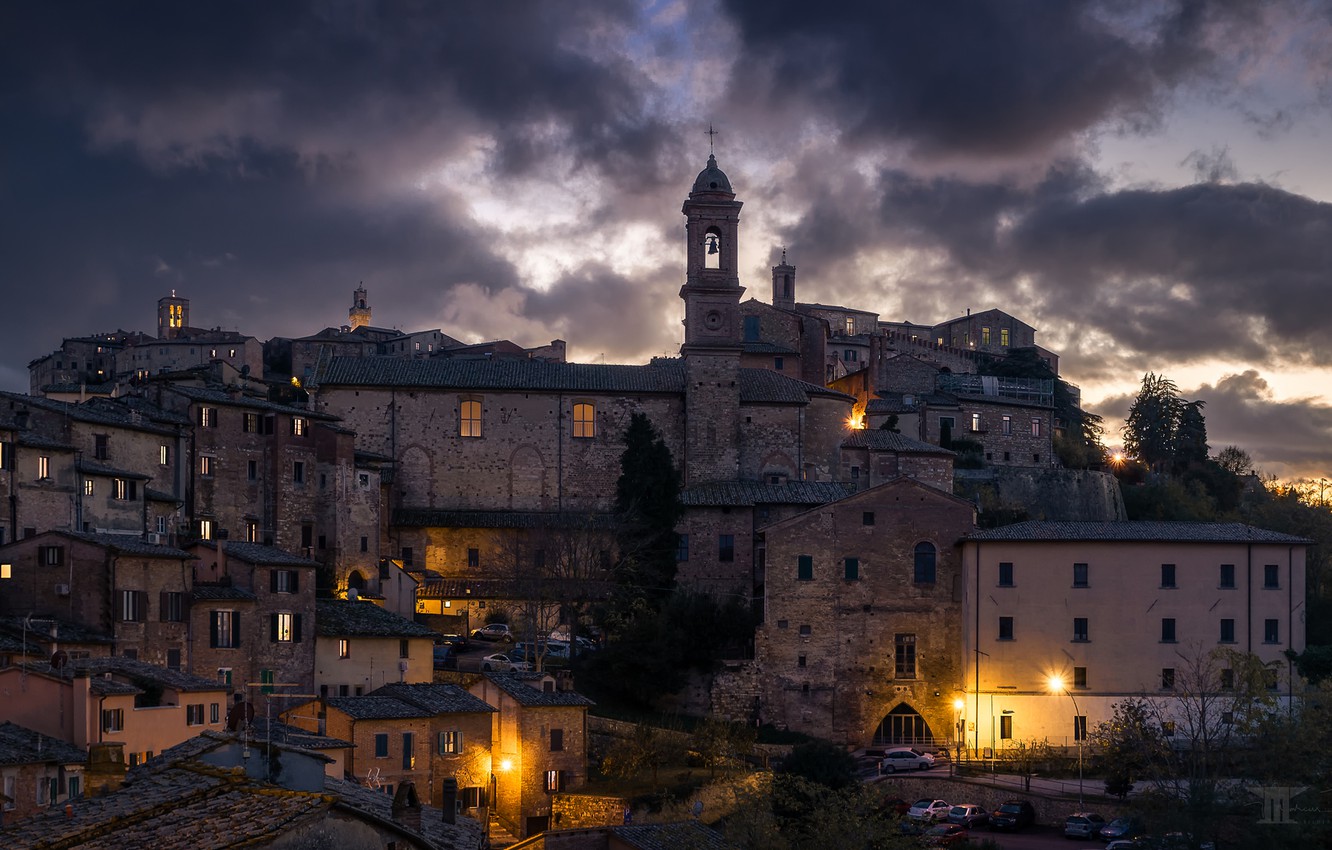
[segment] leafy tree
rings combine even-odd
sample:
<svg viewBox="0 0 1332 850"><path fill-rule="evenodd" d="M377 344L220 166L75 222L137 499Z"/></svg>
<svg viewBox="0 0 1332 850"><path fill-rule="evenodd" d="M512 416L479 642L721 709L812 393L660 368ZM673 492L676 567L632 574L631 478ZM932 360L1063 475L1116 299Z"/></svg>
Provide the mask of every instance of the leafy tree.
<svg viewBox="0 0 1332 850"><path fill-rule="evenodd" d="M625 435L625 450L621 457L621 475L617 482L616 509L620 518L619 539L622 562L622 577L627 584L655 599L667 597L674 584L678 538L675 529L683 515L683 507L680 501L681 479L669 449L645 414L634 413Z"/></svg>
<svg viewBox="0 0 1332 850"><path fill-rule="evenodd" d="M834 790L847 787L856 782L856 765L854 759L845 749L827 741L818 740L796 746L782 764L780 773L787 776L795 776Z"/></svg>
<svg viewBox="0 0 1332 850"><path fill-rule="evenodd" d="M632 734L626 738L619 738L612 744L602 762L602 771L607 775L627 780L636 777L642 770L651 769L653 786L659 786L659 768L673 762L683 761L684 752L682 747L673 736L665 734L665 730L649 725L640 723L635 726Z"/></svg>
<svg viewBox="0 0 1332 850"><path fill-rule="evenodd" d="M879 426L879 430L883 430L895 433L900 433L899 422L899 418L898 414L890 414L884 422Z"/></svg>
<svg viewBox="0 0 1332 850"><path fill-rule="evenodd" d="M1246 451L1235 445L1228 445L1219 452L1215 461L1224 469L1234 475L1240 477L1251 475L1254 471L1252 458Z"/></svg>
<svg viewBox="0 0 1332 850"><path fill-rule="evenodd" d="M1175 459L1176 437L1183 404L1174 381L1150 372L1143 376L1141 390L1131 406L1124 428L1124 443L1127 451L1157 471L1168 469Z"/></svg>
<svg viewBox="0 0 1332 850"><path fill-rule="evenodd" d="M710 776L715 778L717 767L734 763L734 760L751 752L756 739L756 731L751 727L708 718L695 728L692 740L692 746L710 772Z"/></svg>

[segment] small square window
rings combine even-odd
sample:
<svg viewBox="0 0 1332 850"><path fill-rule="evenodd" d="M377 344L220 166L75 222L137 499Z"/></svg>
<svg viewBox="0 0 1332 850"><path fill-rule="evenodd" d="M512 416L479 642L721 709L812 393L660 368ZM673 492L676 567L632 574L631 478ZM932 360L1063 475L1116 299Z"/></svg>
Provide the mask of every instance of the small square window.
<svg viewBox="0 0 1332 850"><path fill-rule="evenodd" d="M862 525L867 526L871 526L875 525L875 513L871 511L862 512Z"/></svg>
<svg viewBox="0 0 1332 850"><path fill-rule="evenodd" d="M1087 667L1073 667L1073 688L1084 689L1087 687Z"/></svg>
<svg viewBox="0 0 1332 850"><path fill-rule="evenodd" d="M811 636L812 632L812 627L807 624L802 624L799 628L799 635L803 637Z"/></svg>
<svg viewBox="0 0 1332 850"><path fill-rule="evenodd" d="M813 581L813 558L809 555L800 555L798 558L797 581Z"/></svg>
<svg viewBox="0 0 1332 850"><path fill-rule="evenodd" d="M1176 588L1176 566L1173 564L1161 564L1161 579L1160 586L1163 588Z"/></svg>
<svg viewBox="0 0 1332 850"><path fill-rule="evenodd" d="M860 576L859 571L859 559L855 557L848 557L844 559L845 579L849 581L859 580Z"/></svg>
<svg viewBox="0 0 1332 850"><path fill-rule="evenodd" d="M686 533L677 534L677 543L676 558L677 562L685 562L689 560L689 535Z"/></svg>
<svg viewBox="0 0 1332 850"><path fill-rule="evenodd" d="M1276 619L1264 619L1264 643L1271 644L1276 644L1280 642L1280 634L1279 621Z"/></svg>
<svg viewBox="0 0 1332 850"><path fill-rule="evenodd" d="M1235 623L1234 619L1224 618L1220 622L1220 632L1219 641L1222 643L1235 643Z"/></svg>
<svg viewBox="0 0 1332 850"><path fill-rule="evenodd" d="M1235 564L1221 564L1219 570L1219 587L1225 589L1232 589L1236 587L1235 580Z"/></svg>
<svg viewBox="0 0 1332 850"><path fill-rule="evenodd" d="M1162 668L1161 673L1161 690L1173 690L1175 686L1175 668Z"/></svg>
<svg viewBox="0 0 1332 850"><path fill-rule="evenodd" d="M1221 690L1233 690L1235 686L1234 674L1234 670L1230 668L1224 668L1219 671L1219 682Z"/></svg>
<svg viewBox="0 0 1332 850"><path fill-rule="evenodd" d="M998 585L1002 587L1010 587L1014 586L1013 564L1010 562L1000 562L998 566Z"/></svg>
<svg viewBox="0 0 1332 850"><path fill-rule="evenodd" d="M797 656L797 667L803 668L807 666L807 656L802 654Z"/></svg>
<svg viewBox="0 0 1332 850"><path fill-rule="evenodd" d="M1078 642L1087 642L1089 639L1088 634L1088 618L1074 618L1073 624L1073 641Z"/></svg>
<svg viewBox="0 0 1332 850"><path fill-rule="evenodd" d="M1087 563L1073 563L1073 587L1078 588L1084 588L1089 586L1089 567Z"/></svg>
<svg viewBox="0 0 1332 850"><path fill-rule="evenodd" d="M998 633L998 640L1014 640L1014 618L1010 616L999 616Z"/></svg>
<svg viewBox="0 0 1332 850"><path fill-rule="evenodd" d="M720 534L718 540L718 558L720 562L734 562L734 536L729 534Z"/></svg>
<svg viewBox="0 0 1332 850"><path fill-rule="evenodd" d="M1163 618L1161 621L1161 642L1170 643L1176 642L1176 622L1174 618Z"/></svg>

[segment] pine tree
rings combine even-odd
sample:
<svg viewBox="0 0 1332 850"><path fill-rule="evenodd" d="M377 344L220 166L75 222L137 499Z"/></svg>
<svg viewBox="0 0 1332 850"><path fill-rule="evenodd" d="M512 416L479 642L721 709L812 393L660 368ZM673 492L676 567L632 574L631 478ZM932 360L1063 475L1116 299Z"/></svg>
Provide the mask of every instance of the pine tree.
<svg viewBox="0 0 1332 850"><path fill-rule="evenodd" d="M660 598L669 593L674 584L678 539L675 528L684 514L680 499L680 476L669 449L644 413L634 413L625 436L625 450L621 457L621 475L617 483L616 509L620 517L619 547L624 566L622 576L625 581L648 591L648 596Z"/></svg>

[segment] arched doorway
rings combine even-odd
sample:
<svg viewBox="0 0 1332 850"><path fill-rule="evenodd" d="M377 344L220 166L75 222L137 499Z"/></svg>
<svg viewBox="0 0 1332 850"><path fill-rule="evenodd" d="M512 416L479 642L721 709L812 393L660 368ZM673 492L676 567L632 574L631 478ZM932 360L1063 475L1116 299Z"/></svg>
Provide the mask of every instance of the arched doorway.
<svg viewBox="0 0 1332 850"><path fill-rule="evenodd" d="M348 589L355 590L359 593L365 591L366 580L359 570L353 570L348 577Z"/></svg>
<svg viewBox="0 0 1332 850"><path fill-rule="evenodd" d="M872 743L873 746L935 746L935 738L928 724L922 716L907 704L902 703L892 709L881 721L875 732Z"/></svg>

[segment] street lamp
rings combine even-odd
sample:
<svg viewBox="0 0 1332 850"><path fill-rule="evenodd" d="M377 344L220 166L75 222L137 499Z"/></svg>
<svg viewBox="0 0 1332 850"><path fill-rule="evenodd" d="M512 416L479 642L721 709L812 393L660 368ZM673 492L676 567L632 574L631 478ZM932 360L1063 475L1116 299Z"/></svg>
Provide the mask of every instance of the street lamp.
<svg viewBox="0 0 1332 850"><path fill-rule="evenodd" d="M965 702L961 697L954 700L953 705L955 712L955 746L956 756L955 763L960 762L964 743L964 728L963 713L965 706Z"/></svg>
<svg viewBox="0 0 1332 850"><path fill-rule="evenodd" d="M1049 688L1054 693L1062 692L1068 695L1072 701L1075 712L1075 736L1078 746L1079 807L1083 807L1083 741L1085 728L1082 723L1080 711L1076 703L1076 699L1070 690L1068 690L1060 676L1054 675L1049 678Z"/></svg>

